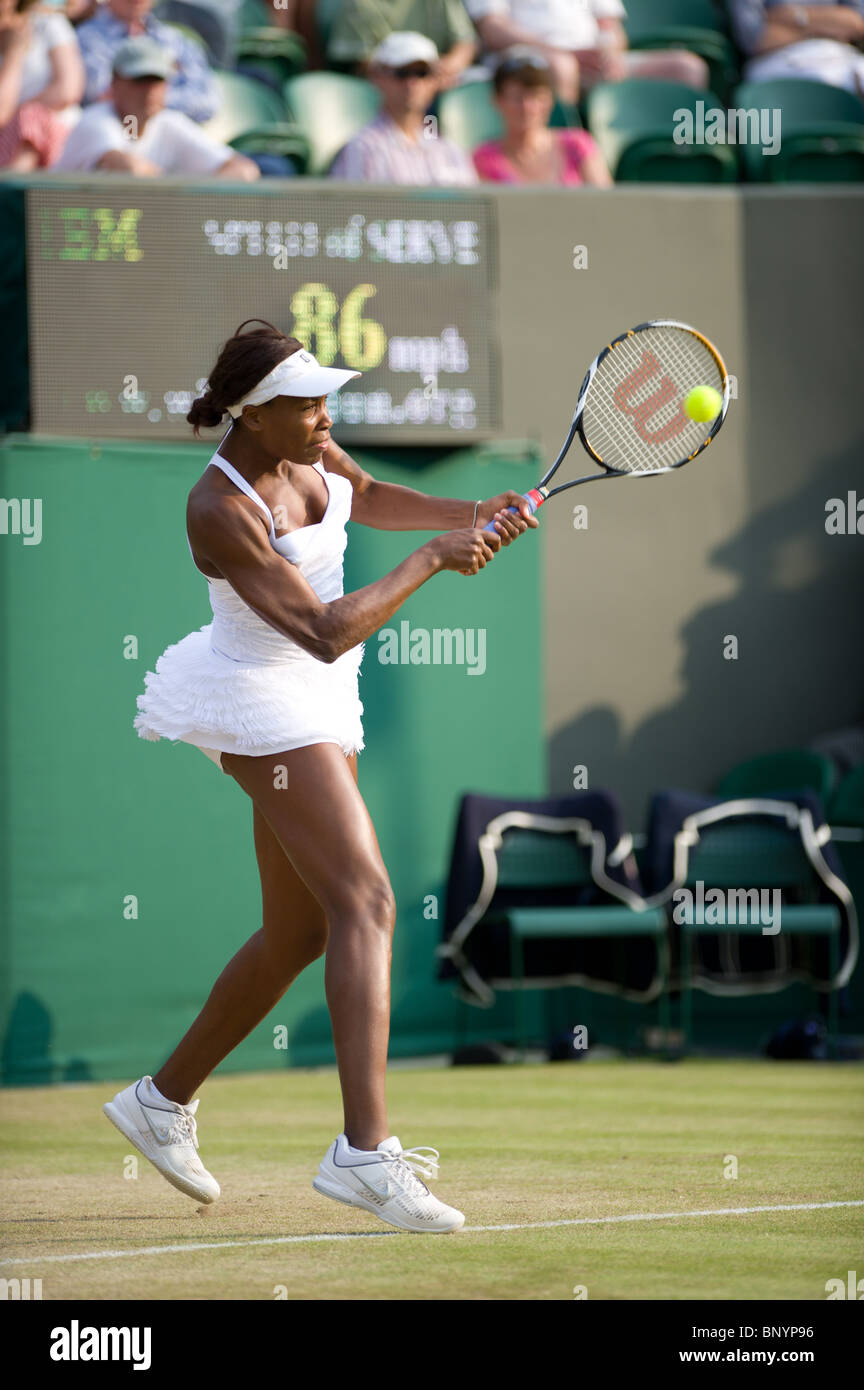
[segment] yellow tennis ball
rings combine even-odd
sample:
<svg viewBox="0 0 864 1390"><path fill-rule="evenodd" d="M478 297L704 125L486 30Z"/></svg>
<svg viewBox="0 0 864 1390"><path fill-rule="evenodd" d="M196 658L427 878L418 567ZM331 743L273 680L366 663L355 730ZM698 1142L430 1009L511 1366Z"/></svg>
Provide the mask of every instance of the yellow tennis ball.
<svg viewBox="0 0 864 1390"><path fill-rule="evenodd" d="M722 395L714 388L707 385L701 385L693 388L684 399L684 411L691 420L702 423L714 420L719 415L722 408Z"/></svg>

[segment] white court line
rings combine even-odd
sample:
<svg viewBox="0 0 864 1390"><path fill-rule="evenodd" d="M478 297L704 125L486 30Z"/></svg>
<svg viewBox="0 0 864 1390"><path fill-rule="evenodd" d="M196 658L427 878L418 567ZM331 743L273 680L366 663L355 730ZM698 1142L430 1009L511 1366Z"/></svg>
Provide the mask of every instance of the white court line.
<svg viewBox="0 0 864 1390"><path fill-rule="evenodd" d="M115 1259L219 1249L235 1249L261 1246L384 1238L401 1234L413 1234L395 1229L387 1231L298 1235L241 1240L145 1247L131 1250L90 1252L77 1254L37 1256L0 1260L0 1267L28 1264L32 1265L102 1259ZM770 1205L765 1206L622 1215L599 1218L586 1218L462 1228L462 1234L491 1233L503 1231L526 1230L700 1217L737 1215L779 1211L805 1211L864 1206L864 1199L821 1203Z"/></svg>

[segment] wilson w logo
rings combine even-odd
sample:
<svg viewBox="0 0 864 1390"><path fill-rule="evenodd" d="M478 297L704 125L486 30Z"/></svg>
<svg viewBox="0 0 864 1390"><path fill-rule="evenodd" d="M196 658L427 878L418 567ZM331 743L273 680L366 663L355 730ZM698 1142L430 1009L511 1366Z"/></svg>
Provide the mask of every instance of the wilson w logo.
<svg viewBox="0 0 864 1390"><path fill-rule="evenodd" d="M677 436L689 423L680 401L676 413L664 424L651 431L648 426L648 421L663 408L679 397L679 391L672 379L664 375L653 394L635 404L631 404L631 397L662 371L657 358L648 350L642 352L641 363L620 382L613 395L614 404L620 412L630 415L637 433L643 441L653 444L660 444Z"/></svg>

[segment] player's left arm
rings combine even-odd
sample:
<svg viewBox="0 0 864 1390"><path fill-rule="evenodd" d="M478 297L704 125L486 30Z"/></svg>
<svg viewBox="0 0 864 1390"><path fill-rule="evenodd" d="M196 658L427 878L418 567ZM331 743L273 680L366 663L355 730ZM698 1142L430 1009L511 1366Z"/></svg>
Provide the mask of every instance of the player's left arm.
<svg viewBox="0 0 864 1390"><path fill-rule="evenodd" d="M332 439L325 455L325 469L346 477L354 490L350 520L375 529L444 531L454 529L471 529L476 502L435 497L410 488L377 480L365 470ZM518 507L525 522L511 514L507 514L507 528L513 527L511 538L525 530L527 525L538 526L539 522L531 513L521 494L510 490L479 503L475 525L480 529L511 504Z"/></svg>

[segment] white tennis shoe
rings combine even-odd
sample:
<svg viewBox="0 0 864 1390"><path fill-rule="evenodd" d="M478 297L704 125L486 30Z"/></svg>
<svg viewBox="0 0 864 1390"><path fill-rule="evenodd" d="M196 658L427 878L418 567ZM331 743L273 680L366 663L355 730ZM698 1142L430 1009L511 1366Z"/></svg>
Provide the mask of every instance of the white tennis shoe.
<svg viewBox="0 0 864 1390"><path fill-rule="evenodd" d="M189 1196L208 1204L216 1200L221 1192L219 1184L204 1167L197 1153L198 1146L196 1113L199 1099L186 1106L157 1097L151 1091L152 1077L145 1076L117 1094L103 1106L104 1113L124 1135L158 1170L172 1185Z"/></svg>
<svg viewBox="0 0 864 1390"><path fill-rule="evenodd" d="M371 1212L387 1223L402 1229L417 1232L450 1232L463 1227L465 1219L464 1214L438 1200L414 1172L435 1179L438 1175L438 1150L428 1148L403 1150L399 1138L392 1136L381 1142L375 1152L353 1153L343 1132L331 1145L320 1165L318 1174L312 1184L315 1190L336 1200Z"/></svg>

